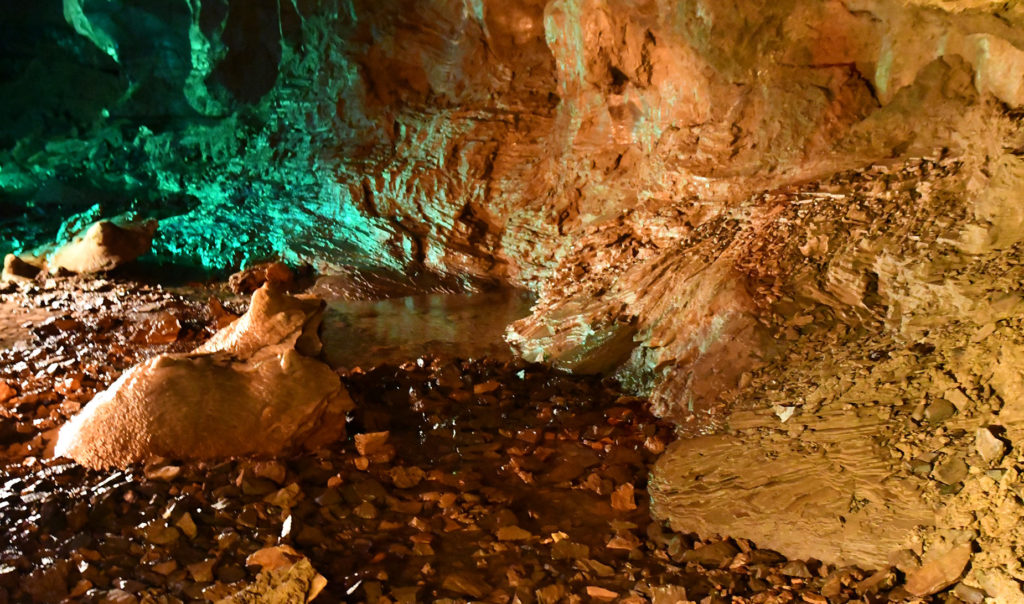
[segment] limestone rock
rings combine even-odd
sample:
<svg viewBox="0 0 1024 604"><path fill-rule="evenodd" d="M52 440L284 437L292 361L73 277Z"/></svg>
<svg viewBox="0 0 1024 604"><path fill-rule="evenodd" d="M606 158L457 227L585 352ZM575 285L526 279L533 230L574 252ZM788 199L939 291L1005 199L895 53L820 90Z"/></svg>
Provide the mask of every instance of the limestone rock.
<svg viewBox="0 0 1024 604"><path fill-rule="evenodd" d="M935 593L955 583L963 573L972 555L971 543L955 547L944 554L924 563L921 567L908 574L906 582L906 588L909 593L919 597L924 597Z"/></svg>
<svg viewBox="0 0 1024 604"><path fill-rule="evenodd" d="M978 428L976 435L976 449L979 455L988 463L997 463L1004 457L1006 450L1006 445L998 438L995 435L989 427Z"/></svg>
<svg viewBox="0 0 1024 604"><path fill-rule="evenodd" d="M938 424L952 417L956 410L953 404L947 400L943 399L934 402L927 406L924 413L925 418L929 423Z"/></svg>
<svg viewBox="0 0 1024 604"><path fill-rule="evenodd" d="M293 286L295 281L295 275L289 267L281 262L268 262L251 266L230 276L229 283L231 290L238 294L249 294L265 284L270 283L279 288L287 290Z"/></svg>
<svg viewBox="0 0 1024 604"><path fill-rule="evenodd" d="M2 275L0 275L0 281L21 280L32 280L36 278L42 270L41 264L29 262L23 257L13 254L7 254L4 259Z"/></svg>
<svg viewBox="0 0 1024 604"><path fill-rule="evenodd" d="M734 414L731 424L743 427L743 435L717 435L681 440L671 444L655 466L650 487L654 515L670 521L672 528L683 533L695 532L701 536L720 535L741 536L792 558L816 558L830 563L859 565L867 568L885 566L891 554L903 548L919 525L931 526L936 516L911 485L890 479L892 470L887 460L878 455L872 439L880 419L862 419L837 410L815 423L813 431L802 432L799 446L749 437L753 430L771 428L779 423L769 409L754 413Z"/></svg>
<svg viewBox="0 0 1024 604"><path fill-rule="evenodd" d="M129 370L62 427L55 452L92 467L123 466L157 456L172 458L215 458L239 455L274 455L303 446L314 448L344 434L344 414L352 405L335 372L314 357L321 350L317 332L324 306L318 299L287 296L265 287L254 293L249 311L190 354L162 354Z"/></svg>
<svg viewBox="0 0 1024 604"><path fill-rule="evenodd" d="M952 485L961 481L967 476L969 469L965 461L960 456L952 456L937 467L934 472L934 476L940 482L947 485Z"/></svg>
<svg viewBox="0 0 1024 604"><path fill-rule="evenodd" d="M300 556L298 560L290 564L278 564L262 570L253 581L229 597L218 600L218 604L303 604L313 601L327 585L327 580L318 573L307 558Z"/></svg>
<svg viewBox="0 0 1024 604"><path fill-rule="evenodd" d="M154 220L134 225L120 226L109 221L101 220L90 225L84 232L56 250L49 261L50 269L63 269L76 273L92 273L111 270L134 260L149 250L157 225Z"/></svg>

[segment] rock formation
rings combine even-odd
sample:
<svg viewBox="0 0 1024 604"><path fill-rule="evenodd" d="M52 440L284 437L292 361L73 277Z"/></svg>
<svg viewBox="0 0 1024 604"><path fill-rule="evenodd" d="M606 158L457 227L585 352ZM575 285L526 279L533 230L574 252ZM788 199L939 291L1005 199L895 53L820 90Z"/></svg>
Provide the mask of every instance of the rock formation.
<svg viewBox="0 0 1024 604"><path fill-rule="evenodd" d="M4 190L47 208L60 182L61 216L114 216L130 209L160 220L157 258L222 268L268 257L307 262L328 273L352 266L442 277L465 288L498 281L541 292L537 314L514 329L517 349L584 370L616 370L641 391L654 389L656 403L669 413L714 406L715 394L756 361L746 357L766 344L756 325L766 299L741 264L779 211L765 193L881 162L961 154L980 145L993 152L973 168L999 175L1000 141L1013 123L1006 110L1021 105L1020 10L996 3L810 2L744 2L712 7L700 2L593 0L474 4L437 0L410 7L394 2L287 3L279 10L239 4L135 2L130 10L75 1L64 10L77 57L98 73L113 70L123 79L124 93L97 95L90 110L104 117L28 140L4 153ZM11 225L18 242L33 242L32 227ZM94 168L74 180L62 176L84 163ZM980 205L978 221L996 218Z"/></svg>
<svg viewBox="0 0 1024 604"><path fill-rule="evenodd" d="M124 466L156 457L212 459L240 455L275 455L305 446L313 449L344 435L345 414L352 405L335 372L316 358L322 347L317 333L323 311L322 300L287 296L265 286L254 293L249 311L190 354L162 354L127 371L61 429L55 452L91 467Z"/></svg>
<svg viewBox="0 0 1024 604"><path fill-rule="evenodd" d="M89 226L81 233L59 247L51 256L48 263L51 270L63 269L75 273L93 273L111 270L134 260L149 250L157 225L155 220L136 225L119 225L110 221L102 220Z"/></svg>
<svg viewBox="0 0 1024 604"><path fill-rule="evenodd" d="M43 267L32 263L24 258L14 254L7 254L4 259L2 275L0 275L0 280L4 281L17 280L33 280L42 272Z"/></svg>
<svg viewBox="0 0 1024 604"><path fill-rule="evenodd" d="M66 0L63 24L34 9L0 23L35 23L53 36L5 36L20 51L3 102L26 116L0 138L0 193L33 211L1 219L0 243L13 251L31 248L76 224L133 211L161 222L153 254L162 261L222 269L272 258L313 264L321 273L407 275L407 281L468 290L495 283L527 287L540 295L532 315L511 326L507 337L521 356L577 371L613 374L696 440L671 447L656 473L655 509L680 529L769 535L744 513L783 523L790 499L758 495L728 499L733 519L699 508L692 464L716 461L706 481L724 485L751 468L743 450L769 461L761 485L771 489L798 475L800 485L828 485L843 493L800 539L777 535L776 548L877 564L890 548L910 546L915 556L976 548L967 579L1009 602L1020 596L1024 542L1008 521L1017 513L1018 413L1022 247L1024 11L1019 4L979 0L735 1L690 0L362 1L258 3ZM146 373L196 366L209 377L237 374L204 354L153 360ZM48 64L63 66L46 97L65 101L61 110L23 98ZM868 518L889 518L897 532L871 527ZM91 95L70 94L88 82Z"/></svg>

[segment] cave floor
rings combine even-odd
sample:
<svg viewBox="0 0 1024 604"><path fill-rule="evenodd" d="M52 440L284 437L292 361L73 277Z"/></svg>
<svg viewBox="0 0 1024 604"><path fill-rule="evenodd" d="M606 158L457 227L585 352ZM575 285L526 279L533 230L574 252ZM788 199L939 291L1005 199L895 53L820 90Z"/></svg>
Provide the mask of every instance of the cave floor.
<svg viewBox="0 0 1024 604"><path fill-rule="evenodd" d="M191 349L241 306L237 299L208 305L207 300L223 288L175 290L112 280L51 280L43 284L7 285L3 297L5 349L0 352L0 602L177 602L231 599L240 590L258 591L261 565L252 564L288 545L327 581L316 601L418 602L883 602L901 599L895 574L833 567L815 561L791 561L742 539L699 541L694 535L675 534L651 519L646 486L649 467L673 437L672 427L647 413L644 399L624 395L613 383L493 355L465 361L444 352L338 370L357 405L348 426L349 437L318 451L275 460L233 459L219 462L160 461L115 472L89 470L48 454L60 424L133 363L159 352ZM472 321L480 316L457 305L440 305L450 319ZM288 601L286 588L274 600L258 600L249 595L226 601ZM394 320L379 308L361 317ZM508 313L520 312L522 300L509 302Z"/></svg>

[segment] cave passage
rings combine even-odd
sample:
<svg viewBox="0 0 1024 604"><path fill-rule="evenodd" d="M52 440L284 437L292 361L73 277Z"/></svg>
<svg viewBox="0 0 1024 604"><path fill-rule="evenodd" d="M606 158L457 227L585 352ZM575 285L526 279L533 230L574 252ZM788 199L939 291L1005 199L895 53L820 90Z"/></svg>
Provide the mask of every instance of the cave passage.
<svg viewBox="0 0 1024 604"><path fill-rule="evenodd" d="M987 0L257 0L43 0L0 4L0 561L0 603L342 602L649 603L1024 603L1024 72L1024 3Z"/></svg>

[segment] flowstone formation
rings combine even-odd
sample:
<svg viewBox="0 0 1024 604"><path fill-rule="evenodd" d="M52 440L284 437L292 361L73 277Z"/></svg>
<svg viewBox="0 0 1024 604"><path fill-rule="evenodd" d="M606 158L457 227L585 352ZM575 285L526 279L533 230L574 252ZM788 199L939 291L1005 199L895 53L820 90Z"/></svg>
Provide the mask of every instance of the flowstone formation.
<svg viewBox="0 0 1024 604"><path fill-rule="evenodd" d="M353 405L334 370L315 358L323 348L317 333L324 308L322 300L292 297L265 286L254 293L248 312L190 353L162 354L130 369L61 428L54 453L93 468L122 467L159 458L210 460L241 455L277 455L303 447L315 448L344 437L345 414Z"/></svg>

